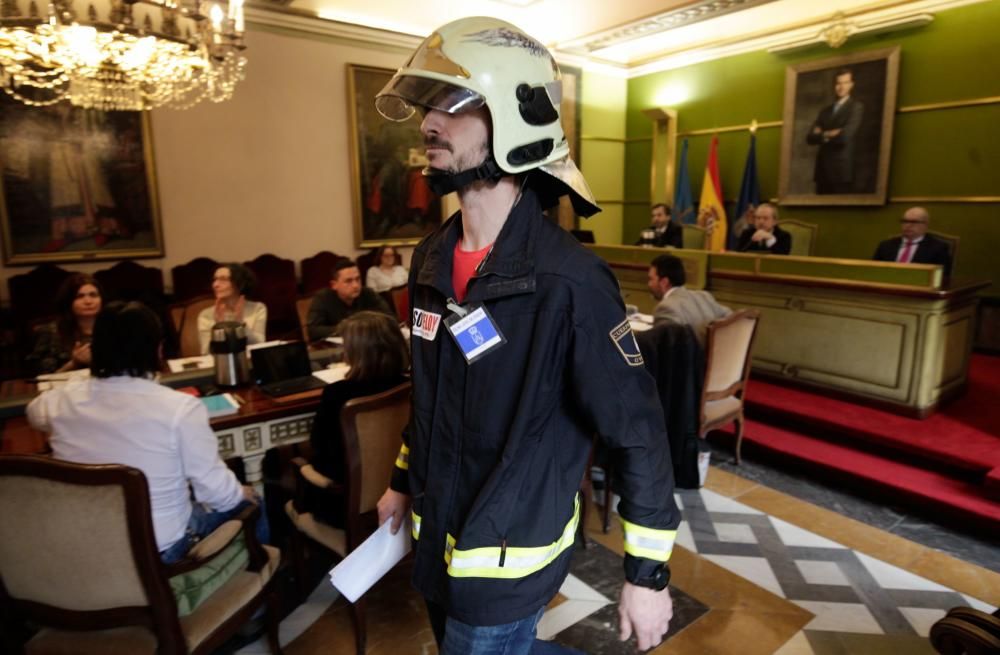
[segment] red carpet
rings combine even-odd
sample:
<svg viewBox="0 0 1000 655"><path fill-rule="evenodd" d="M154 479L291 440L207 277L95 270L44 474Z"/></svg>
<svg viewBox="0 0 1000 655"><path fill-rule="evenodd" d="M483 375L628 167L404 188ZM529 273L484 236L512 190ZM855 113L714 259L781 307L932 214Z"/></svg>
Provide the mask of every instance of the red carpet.
<svg viewBox="0 0 1000 655"><path fill-rule="evenodd" d="M887 493L897 499L927 510L952 512L944 516L972 522L989 532L1000 535L1000 441L1000 357L972 355L967 393L925 420L913 419L800 389L754 380L748 385L745 446L828 473L846 485L857 484Z"/></svg>

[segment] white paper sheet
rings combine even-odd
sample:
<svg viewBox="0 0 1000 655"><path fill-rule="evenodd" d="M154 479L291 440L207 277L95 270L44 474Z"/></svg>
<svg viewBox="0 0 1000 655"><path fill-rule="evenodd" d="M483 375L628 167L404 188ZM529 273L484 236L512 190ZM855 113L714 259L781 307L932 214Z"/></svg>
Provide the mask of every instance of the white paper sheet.
<svg viewBox="0 0 1000 655"><path fill-rule="evenodd" d="M648 314L637 313L629 316L629 322L633 330L637 332L648 330L653 326L653 316Z"/></svg>
<svg viewBox="0 0 1000 655"><path fill-rule="evenodd" d="M206 369L213 368L214 362L212 355L197 356L184 358L171 359L167 361L170 372L175 373L187 370L200 369Z"/></svg>
<svg viewBox="0 0 1000 655"><path fill-rule="evenodd" d="M380 579L408 553L411 547L410 521L408 517L394 536L389 531L391 521L386 521L364 542L329 572L332 583L350 602L354 602Z"/></svg>
<svg viewBox="0 0 1000 655"><path fill-rule="evenodd" d="M60 387L72 381L82 380L90 377L90 372L89 368L85 368L64 372L38 375L35 379L37 382L37 388L39 392Z"/></svg>
<svg viewBox="0 0 1000 655"><path fill-rule="evenodd" d="M313 372L313 376L318 378L329 384L345 379L347 373L350 367L344 363L336 363L325 369Z"/></svg>

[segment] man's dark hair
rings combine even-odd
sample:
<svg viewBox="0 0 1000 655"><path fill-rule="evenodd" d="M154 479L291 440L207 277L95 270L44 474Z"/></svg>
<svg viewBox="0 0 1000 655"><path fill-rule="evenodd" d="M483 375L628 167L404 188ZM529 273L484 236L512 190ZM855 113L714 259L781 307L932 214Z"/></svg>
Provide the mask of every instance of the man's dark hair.
<svg viewBox="0 0 1000 655"><path fill-rule="evenodd" d="M651 206L651 211L655 211L658 208L663 208L664 212L668 217L671 216L671 210L670 206L664 203L658 203Z"/></svg>
<svg viewBox="0 0 1000 655"><path fill-rule="evenodd" d="M850 75L852 82L855 80L852 68L843 67L836 70L834 76L834 80L839 77L843 75Z"/></svg>
<svg viewBox="0 0 1000 655"><path fill-rule="evenodd" d="M670 281L671 287L676 287L683 286L686 282L686 276L682 260L674 255L666 254L658 256L652 260L651 266L655 268L659 277L666 278Z"/></svg>
<svg viewBox="0 0 1000 655"><path fill-rule="evenodd" d="M98 315L93 329L91 373L94 377L103 378L118 376L149 377L158 372L161 366L159 349L163 336L162 328L159 319L153 311L141 303L116 301L108 304Z"/></svg>
<svg viewBox="0 0 1000 655"><path fill-rule="evenodd" d="M330 279L334 281L338 280L340 271L350 268L356 268L357 264L355 261L346 257L343 257L336 261L331 271L331 275Z"/></svg>
<svg viewBox="0 0 1000 655"><path fill-rule="evenodd" d="M252 293L256 286L256 277L252 271L247 267L241 264L233 262L220 264L218 268L227 268L230 274L230 280L233 286L240 295L246 295Z"/></svg>

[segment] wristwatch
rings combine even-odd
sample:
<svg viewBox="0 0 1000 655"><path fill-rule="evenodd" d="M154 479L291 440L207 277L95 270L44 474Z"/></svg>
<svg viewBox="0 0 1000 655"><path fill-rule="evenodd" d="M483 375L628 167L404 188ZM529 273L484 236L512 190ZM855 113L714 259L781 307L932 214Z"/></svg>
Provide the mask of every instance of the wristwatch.
<svg viewBox="0 0 1000 655"><path fill-rule="evenodd" d="M660 591L667 587L671 576L670 568L665 562L656 567L650 576L637 578L629 582L635 585Z"/></svg>

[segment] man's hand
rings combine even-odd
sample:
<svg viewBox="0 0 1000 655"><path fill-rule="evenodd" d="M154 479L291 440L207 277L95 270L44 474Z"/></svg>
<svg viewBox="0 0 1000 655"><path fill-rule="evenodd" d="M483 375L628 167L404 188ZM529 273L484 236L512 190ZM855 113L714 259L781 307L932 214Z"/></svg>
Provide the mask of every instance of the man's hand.
<svg viewBox="0 0 1000 655"><path fill-rule="evenodd" d="M757 229L750 239L754 242L759 242L763 241L765 242L773 237L772 233L762 229Z"/></svg>
<svg viewBox="0 0 1000 655"><path fill-rule="evenodd" d="M393 490L389 488L378 501L377 506L379 526L387 520L392 519L390 530L393 535L397 533L402 522L409 511L411 500L409 496Z"/></svg>
<svg viewBox="0 0 1000 655"><path fill-rule="evenodd" d="M76 342L72 350L71 360L80 368L90 367L91 362L91 346L89 342L86 343Z"/></svg>
<svg viewBox="0 0 1000 655"><path fill-rule="evenodd" d="M245 500L256 504L260 504L260 497L254 487L249 485L242 486L243 496Z"/></svg>
<svg viewBox="0 0 1000 655"><path fill-rule="evenodd" d="M658 591L625 582L622 588L618 610L620 622L620 641L627 641L635 633L639 650L644 651L660 644L669 627L669 622L672 617L672 602L668 588Z"/></svg>

